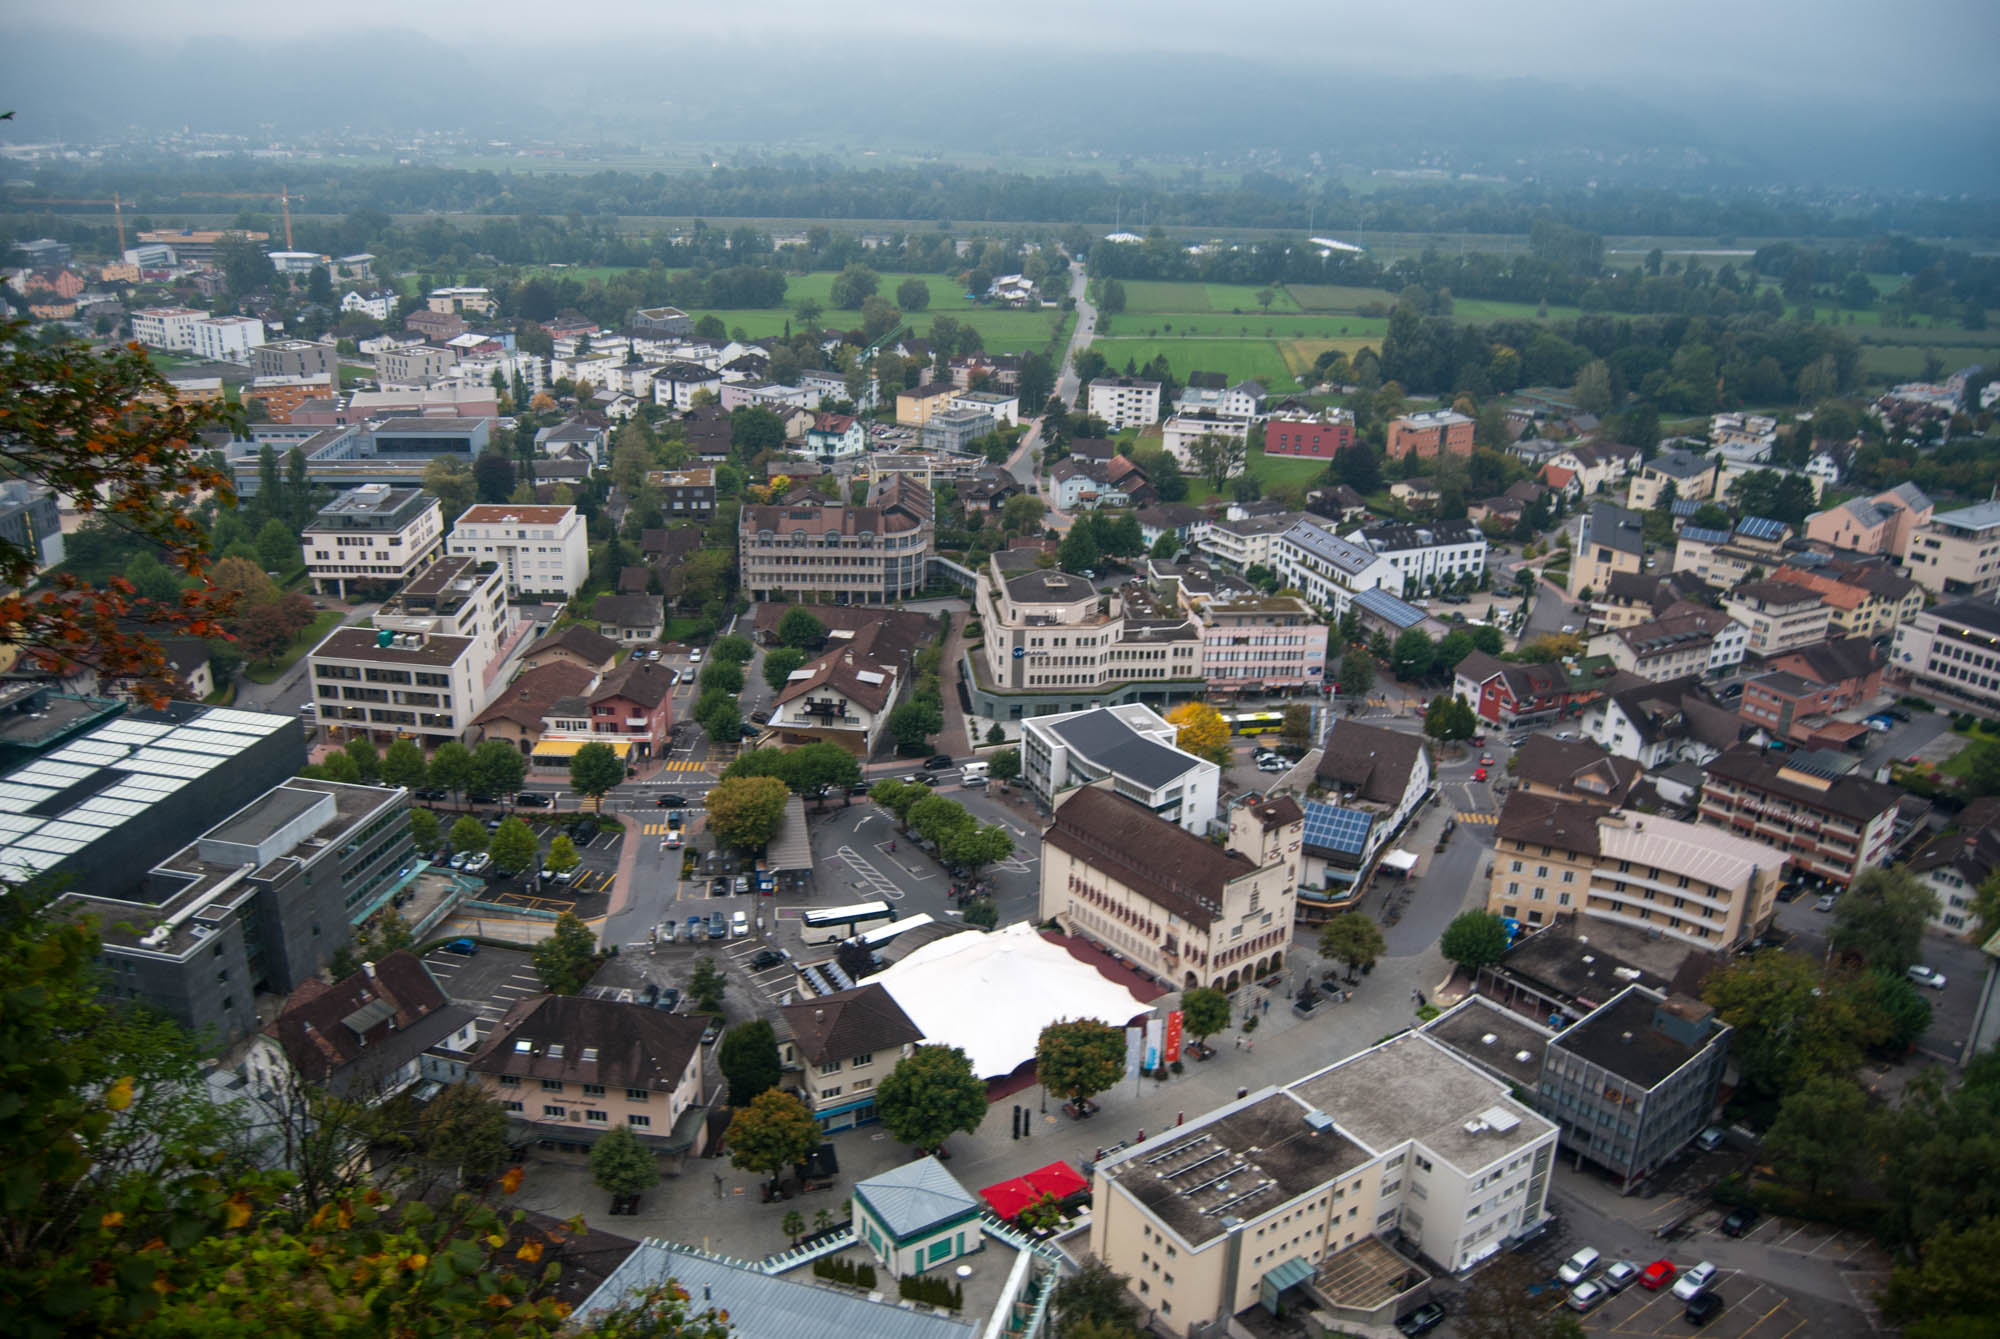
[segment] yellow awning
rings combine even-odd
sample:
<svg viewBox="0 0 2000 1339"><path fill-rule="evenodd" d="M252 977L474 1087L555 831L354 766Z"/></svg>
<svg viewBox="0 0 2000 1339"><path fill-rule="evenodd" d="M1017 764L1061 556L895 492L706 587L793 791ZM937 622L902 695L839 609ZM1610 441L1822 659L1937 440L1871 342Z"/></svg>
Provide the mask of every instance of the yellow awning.
<svg viewBox="0 0 2000 1339"><path fill-rule="evenodd" d="M588 743L601 743L612 749L620 758L628 758L633 741L613 738L601 739L547 739L539 741L534 747L532 756L536 758L572 758L582 746Z"/></svg>

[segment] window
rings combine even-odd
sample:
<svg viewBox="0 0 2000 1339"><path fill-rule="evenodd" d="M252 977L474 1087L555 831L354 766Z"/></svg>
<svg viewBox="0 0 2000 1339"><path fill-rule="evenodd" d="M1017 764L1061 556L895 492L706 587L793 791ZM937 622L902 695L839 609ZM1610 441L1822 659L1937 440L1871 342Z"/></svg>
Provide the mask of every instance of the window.
<svg viewBox="0 0 2000 1339"><path fill-rule="evenodd" d="M587 1097L602 1097L606 1093L603 1085L585 1083L582 1087L583 1095Z"/></svg>
<svg viewBox="0 0 2000 1339"><path fill-rule="evenodd" d="M820 1064L818 1071L821 1075L830 1075L839 1073L842 1068L842 1062L835 1060Z"/></svg>
<svg viewBox="0 0 2000 1339"><path fill-rule="evenodd" d="M588 1110L586 1114L586 1120L591 1123L601 1124L608 1123L609 1116L607 1112L600 1110Z"/></svg>
<svg viewBox="0 0 2000 1339"><path fill-rule="evenodd" d="M518 1087L520 1083L520 1076L502 1074L499 1078L499 1085L505 1087Z"/></svg>
<svg viewBox="0 0 2000 1339"><path fill-rule="evenodd" d="M650 1126L650 1116L643 1114L628 1114L627 1121L629 1126L642 1128Z"/></svg>
<svg viewBox="0 0 2000 1339"><path fill-rule="evenodd" d="M502 1104L505 1111L518 1113L524 1110L523 1104L518 1101L507 1101Z"/></svg>
<svg viewBox="0 0 2000 1339"><path fill-rule="evenodd" d="M872 1063L873 1055L872 1053L862 1053L854 1056L849 1063L855 1068L864 1067Z"/></svg>
<svg viewBox="0 0 2000 1339"><path fill-rule="evenodd" d="M559 1092L563 1091L564 1085L562 1081L545 1079L541 1081L541 1088L545 1091Z"/></svg>
<svg viewBox="0 0 2000 1339"><path fill-rule="evenodd" d="M555 1119L562 1119L565 1115L565 1108L560 1105L544 1105L542 1112L544 1118Z"/></svg>

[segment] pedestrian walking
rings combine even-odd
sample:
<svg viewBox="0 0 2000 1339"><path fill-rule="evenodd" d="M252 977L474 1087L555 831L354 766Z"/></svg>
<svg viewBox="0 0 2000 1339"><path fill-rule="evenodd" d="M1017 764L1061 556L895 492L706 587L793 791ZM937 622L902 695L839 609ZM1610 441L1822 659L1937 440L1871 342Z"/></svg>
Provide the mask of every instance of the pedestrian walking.
<svg viewBox="0 0 2000 1339"><path fill-rule="evenodd" d="M1144 1129L1140 1128L1137 1133L1136 1143L1144 1143L1146 1136Z"/></svg>
<svg viewBox="0 0 2000 1339"><path fill-rule="evenodd" d="M1254 1054L1254 1039L1246 1039L1246 1049Z"/></svg>

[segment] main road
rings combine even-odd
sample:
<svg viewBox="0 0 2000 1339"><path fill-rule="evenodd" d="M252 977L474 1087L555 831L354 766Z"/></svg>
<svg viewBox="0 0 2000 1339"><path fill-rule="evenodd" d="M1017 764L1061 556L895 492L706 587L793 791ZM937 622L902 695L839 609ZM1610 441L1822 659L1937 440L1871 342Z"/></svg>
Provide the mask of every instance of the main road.
<svg viewBox="0 0 2000 1339"><path fill-rule="evenodd" d="M1066 404L1075 405L1081 388L1074 364L1076 356L1091 344L1095 331L1096 309L1087 299L1087 278L1081 265L1074 265L1069 296L1074 300L1076 319L1059 371L1056 393ZM1006 463L1006 467L1026 490L1034 492L1037 482L1036 457L1044 442L1041 416L1037 413ZM1046 522L1059 531L1067 529L1068 517L1056 511L1050 499L1043 497L1049 508Z"/></svg>

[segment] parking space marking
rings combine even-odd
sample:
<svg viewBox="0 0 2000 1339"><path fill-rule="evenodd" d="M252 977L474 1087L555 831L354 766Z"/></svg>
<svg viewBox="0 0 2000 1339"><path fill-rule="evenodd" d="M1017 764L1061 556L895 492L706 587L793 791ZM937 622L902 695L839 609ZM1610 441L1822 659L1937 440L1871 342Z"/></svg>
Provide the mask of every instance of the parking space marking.
<svg viewBox="0 0 2000 1339"><path fill-rule="evenodd" d="M859 879L878 895L889 900L902 900L905 895L904 890L885 876L851 846L842 846L837 853Z"/></svg>

